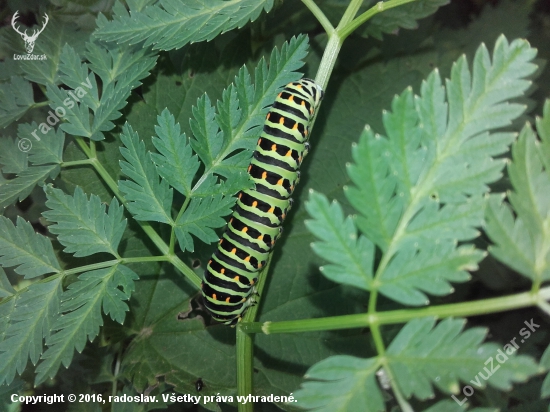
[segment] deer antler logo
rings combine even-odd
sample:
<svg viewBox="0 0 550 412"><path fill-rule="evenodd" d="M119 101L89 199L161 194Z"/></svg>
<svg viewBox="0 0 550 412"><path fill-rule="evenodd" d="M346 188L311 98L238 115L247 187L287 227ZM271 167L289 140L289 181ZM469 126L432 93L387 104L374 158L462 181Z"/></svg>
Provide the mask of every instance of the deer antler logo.
<svg viewBox="0 0 550 412"><path fill-rule="evenodd" d="M42 28L39 30L34 30L32 35L28 36L25 29L25 32L21 32L15 24L18 17L18 10L13 16L12 21L12 26L15 31L20 34L23 39L25 43L25 47L28 54L32 53L35 45L35 42L38 36L45 28L49 20L48 16L45 12L44 17L44 22Z"/></svg>

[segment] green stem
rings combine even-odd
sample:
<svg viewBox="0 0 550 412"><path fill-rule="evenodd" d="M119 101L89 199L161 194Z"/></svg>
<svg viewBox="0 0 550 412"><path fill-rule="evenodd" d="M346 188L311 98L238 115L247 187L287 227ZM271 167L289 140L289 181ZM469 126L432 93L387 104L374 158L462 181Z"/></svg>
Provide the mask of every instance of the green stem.
<svg viewBox="0 0 550 412"><path fill-rule="evenodd" d="M177 216L174 222L177 224L177 223L187 208L190 202L191 198L192 197L188 195L179 211ZM172 225L171 231L169 249L171 254L173 254L175 249L175 241L176 237L175 232L176 227Z"/></svg>
<svg viewBox="0 0 550 412"><path fill-rule="evenodd" d="M311 12L315 16L326 32L330 39L334 31L334 28L321 9L317 6L313 0L301 0Z"/></svg>
<svg viewBox="0 0 550 412"><path fill-rule="evenodd" d="M254 305L246 311L242 321L237 326L236 356L237 362L237 387L238 395L242 396L246 396L253 393L253 337L244 331L243 326L250 324L255 318L260 305ZM262 294L271 263L272 254L270 254L266 266L261 272L258 277L258 283L256 287L256 292L259 296ZM253 412L253 403L249 402L244 404L239 403L238 408L239 412Z"/></svg>
<svg viewBox="0 0 550 412"><path fill-rule="evenodd" d="M290 321L258 323L258 322L240 325L245 333L262 333L266 334L322 331L370 327L374 324L380 325L397 324L405 323L413 319L428 316L440 319L451 317L462 317L482 315L539 305L543 302L550 300L550 286L540 289L535 295L530 291L502 297L428 307L419 309L402 309L371 314L359 314L313 319Z"/></svg>
<svg viewBox="0 0 550 412"><path fill-rule="evenodd" d="M345 38L341 33L342 28L346 27L354 18L362 4L363 0L352 0L348 6L337 27L329 37L328 43L326 47L316 75L315 82L321 86L326 91L327 84L336 62L336 60Z"/></svg>
<svg viewBox="0 0 550 412"><path fill-rule="evenodd" d="M340 33L343 39L347 38L351 33L368 20L377 14L386 10L405 4L413 2L418 0L390 0L386 2L381 1L377 3L372 7L352 21L340 30Z"/></svg>
<svg viewBox="0 0 550 412"><path fill-rule="evenodd" d="M71 167L85 165L91 165L92 163L90 159L86 159L82 160L79 160L63 162L59 165L62 167Z"/></svg>

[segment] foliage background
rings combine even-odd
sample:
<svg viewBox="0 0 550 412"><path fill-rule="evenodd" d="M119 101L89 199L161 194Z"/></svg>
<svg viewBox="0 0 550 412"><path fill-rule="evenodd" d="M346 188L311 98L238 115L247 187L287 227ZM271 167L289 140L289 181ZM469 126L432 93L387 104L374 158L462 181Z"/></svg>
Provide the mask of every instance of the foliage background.
<svg viewBox="0 0 550 412"><path fill-rule="evenodd" d="M374 20L346 41L330 81L313 135L312 149L303 166L301 182L294 197L296 201L274 255L271 271L260 305L260 320L289 320L363 312L367 295L352 288L335 284L322 276L318 269L323 262L310 251L314 238L304 225L307 215L304 205L310 188L340 202L348 213L354 213L341 188L350 183L344 165L351 160L351 143L356 142L365 124L381 132L382 109L389 109L392 98L410 85L418 93L420 82L437 66L444 78L449 76L451 64L464 52L470 60L481 41L491 47L502 32L510 39L523 37L540 50L538 57L546 60L550 54L550 7L547 1L502 1L467 0L453 1L428 18L422 19L414 29L382 34ZM195 382L200 376L206 384L203 394L233 393L236 385L235 372L234 331L223 327L204 327L196 289L168 264L144 263L130 267L141 277L129 302L130 310L122 327L106 317L99 336L75 357L69 369L61 368L54 381L41 384L35 393L110 393L114 380L124 392L148 390L156 394L174 387L181 393L195 393ZM252 70L260 58L298 33L308 33L311 47L303 71L306 77L314 77L327 38L314 18L299 1L277 2L273 11L241 29L226 33L209 42L202 42L161 54L156 66L141 86L132 94L115 129L98 146L99 158L114 179L120 179L119 135L123 122L129 122L151 151L157 116L167 107L187 135L192 135L189 120L198 98L206 92L212 101L222 98L222 93L244 63ZM255 386L257 394L287 394L296 390L309 366L335 353L367 357L376 355L367 330L255 336ZM16 39L8 21L15 10L25 13L22 22L28 25L48 7L55 7L56 26L47 32L56 46L47 56L55 61L66 41L80 53L94 27L97 11L109 11L110 1L12 1L6 3L0 12L4 22L0 74L3 80L20 70L10 59ZM480 299L524 290L529 283L488 255L469 283L455 285L455 293L443 298L432 298L432 304ZM537 332L519 352L539 358L550 341L547 319L534 308L471 318L468 325L489 327L491 341L507 343L529 318L547 327ZM543 377L537 377L505 394L490 388L476 394L473 404L513 411L546 411L547 402L538 398ZM64 169L55 184L71 194L77 185L87 193L97 194L102 202L110 202L113 195L91 168ZM45 234L41 213L46 210L43 190L37 187L26 200L4 210L5 217L22 216ZM120 249L127 257L158 253L130 218ZM544 66L528 99L529 113L541 114L544 98L550 96L550 71ZM195 250L180 257L201 276L202 266L214 247L195 241ZM4 401L10 391L30 392L34 373L29 366L21 378L16 378L9 388L2 387ZM318 2L335 24L344 10L347 1L329 0ZM17 123L44 121L48 107L26 113ZM82 154L73 142L68 142L63 161L84 159ZM14 122L2 131L0 150L18 133ZM383 330L388 341L396 335L401 326L387 326ZM27 282L8 270L7 277L21 288ZM54 244L65 265L71 265L73 257L61 253L62 245ZM391 301L380 298L380 310L400 307ZM510 187L507 177L493 185L496 192ZM59 406L40 405L39 409L23 406L22 410L59 410ZM515 131L525 121L525 117L515 122ZM417 405L419 410L429 407L430 401ZM43 96L43 90L34 88L34 96ZM478 246L485 248L489 239L483 238ZM263 410L278 410L276 406L263 406ZM175 404L170 410L182 410Z"/></svg>

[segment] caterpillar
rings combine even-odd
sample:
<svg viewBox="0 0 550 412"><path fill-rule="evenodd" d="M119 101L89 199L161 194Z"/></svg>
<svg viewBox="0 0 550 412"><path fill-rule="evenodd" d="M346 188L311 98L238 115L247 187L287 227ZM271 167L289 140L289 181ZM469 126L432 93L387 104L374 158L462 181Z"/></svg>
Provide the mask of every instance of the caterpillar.
<svg viewBox="0 0 550 412"><path fill-rule="evenodd" d="M279 93L266 117L264 126L247 172L254 183L254 187L239 192L235 208L216 250L207 264L201 288L205 304L213 319L228 325L235 325L242 317L247 308L255 303L254 296L257 273L265 264L271 250L282 233L282 224L292 205L291 196L300 177L299 167L309 150L309 131L324 93L321 87L309 78L290 83Z"/></svg>

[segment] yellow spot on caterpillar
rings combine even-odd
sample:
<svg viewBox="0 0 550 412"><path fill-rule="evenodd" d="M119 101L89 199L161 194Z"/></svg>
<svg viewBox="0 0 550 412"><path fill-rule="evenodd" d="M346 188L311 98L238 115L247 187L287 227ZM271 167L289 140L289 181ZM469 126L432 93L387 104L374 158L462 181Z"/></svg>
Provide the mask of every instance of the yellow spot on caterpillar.
<svg viewBox="0 0 550 412"><path fill-rule="evenodd" d="M220 271L221 274L224 274L225 272L225 268L222 268Z"/></svg>
<svg viewBox="0 0 550 412"><path fill-rule="evenodd" d="M286 217L286 215L284 212L281 216L281 218L283 221Z"/></svg>
<svg viewBox="0 0 550 412"><path fill-rule="evenodd" d="M219 241L220 246L221 245L223 241L223 239L222 237Z"/></svg>
<svg viewBox="0 0 550 412"><path fill-rule="evenodd" d="M298 89L302 89L302 85L300 84L298 84L297 87Z"/></svg>
<svg viewBox="0 0 550 412"><path fill-rule="evenodd" d="M278 99L279 98L282 96L282 92L281 91L278 95Z"/></svg>
<svg viewBox="0 0 550 412"><path fill-rule="evenodd" d="M300 155L298 158L298 162L300 163L302 161L302 157Z"/></svg>
<svg viewBox="0 0 550 412"><path fill-rule="evenodd" d="M271 207L268 211L268 213L273 213L274 211L274 207Z"/></svg>
<svg viewBox="0 0 550 412"><path fill-rule="evenodd" d="M244 259L244 261L249 262L251 257L250 255L248 256Z"/></svg>
<svg viewBox="0 0 550 412"><path fill-rule="evenodd" d="M294 185L291 185L290 188L291 193L294 189Z"/></svg>
<svg viewBox="0 0 550 412"><path fill-rule="evenodd" d="M226 303L230 303L230 297L228 296L225 300Z"/></svg>
<svg viewBox="0 0 550 412"><path fill-rule="evenodd" d="M280 121L279 119L279 124L284 125L285 118L281 116Z"/></svg>
<svg viewBox="0 0 550 412"><path fill-rule="evenodd" d="M263 235L259 235L261 236L258 236L257 240L261 240L259 241L263 240Z"/></svg>
<svg viewBox="0 0 550 412"><path fill-rule="evenodd" d="M247 299L246 298L242 298L241 302L246 302Z"/></svg>
<svg viewBox="0 0 550 412"><path fill-rule="evenodd" d="M238 197L240 200L242 196L242 192L240 192L238 196Z"/></svg>
<svg viewBox="0 0 550 412"><path fill-rule="evenodd" d="M251 281L250 279L250 284L252 287L255 283L255 280L253 279Z"/></svg>
<svg viewBox="0 0 550 412"><path fill-rule="evenodd" d="M212 263L212 259L210 259L208 263L210 265Z"/></svg>
<svg viewBox="0 0 550 412"><path fill-rule="evenodd" d="M289 157L290 156L292 155L292 149L289 149L285 156Z"/></svg>
<svg viewBox="0 0 550 412"><path fill-rule="evenodd" d="M249 165L248 170L247 168L247 172L251 172L250 171L252 167L252 165Z"/></svg>
<svg viewBox="0 0 550 412"><path fill-rule="evenodd" d="M235 218L231 218L229 222L231 225L232 223L234 219Z"/></svg>
<svg viewBox="0 0 550 412"><path fill-rule="evenodd" d="M308 136L309 133L307 129L304 131L304 136Z"/></svg>
<svg viewBox="0 0 550 412"><path fill-rule="evenodd" d="M296 122L293 127L292 130L297 130L298 128L298 123Z"/></svg>
<svg viewBox="0 0 550 412"><path fill-rule="evenodd" d="M212 298L213 300L217 300L217 296L214 292L214 294L212 294Z"/></svg>
<svg viewBox="0 0 550 412"><path fill-rule="evenodd" d="M292 102L294 100L294 96L292 95L290 95L288 99L288 101Z"/></svg>
<svg viewBox="0 0 550 412"><path fill-rule="evenodd" d="M256 208L258 203L259 202L255 201L252 203L252 207L255 208Z"/></svg>
<svg viewBox="0 0 550 412"><path fill-rule="evenodd" d="M248 227L245 226L242 230L243 233L246 233L248 231Z"/></svg>
<svg viewBox="0 0 550 412"><path fill-rule="evenodd" d="M277 145L275 144L273 144L271 148L272 151L276 151L277 149Z"/></svg>
<svg viewBox="0 0 550 412"><path fill-rule="evenodd" d="M267 120L269 120L271 113L272 112L269 112L266 117Z"/></svg>
<svg viewBox="0 0 550 412"><path fill-rule="evenodd" d="M267 173L265 170L262 174L262 179L264 179L264 181L267 177Z"/></svg>
<svg viewBox="0 0 550 412"><path fill-rule="evenodd" d="M236 254L237 249L235 248L234 247L231 251L232 254Z"/></svg>
<svg viewBox="0 0 550 412"><path fill-rule="evenodd" d="M238 283L240 281L240 277L238 275L234 277L233 280L237 281Z"/></svg>
<svg viewBox="0 0 550 412"><path fill-rule="evenodd" d="M310 113L312 116L314 112L313 108L310 108Z"/></svg>
<svg viewBox="0 0 550 412"><path fill-rule="evenodd" d="M301 104L301 106L305 106L305 101L302 101Z"/></svg>
<svg viewBox="0 0 550 412"><path fill-rule="evenodd" d="M277 185L283 185L284 179L282 178L277 181Z"/></svg>

